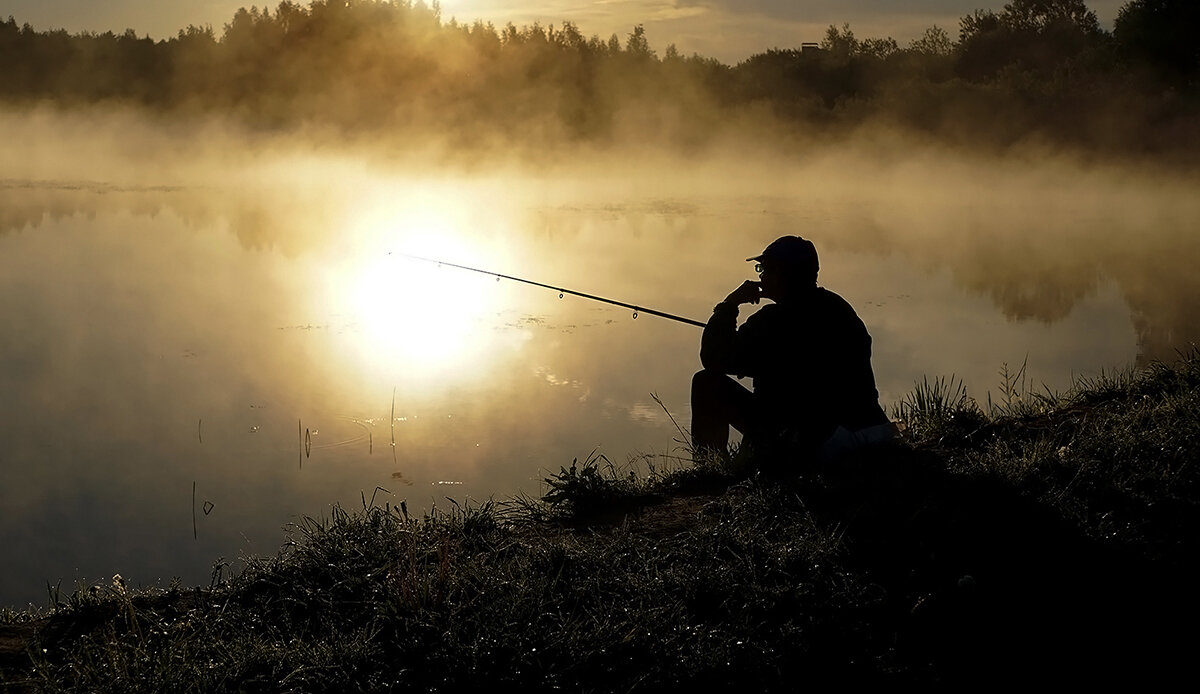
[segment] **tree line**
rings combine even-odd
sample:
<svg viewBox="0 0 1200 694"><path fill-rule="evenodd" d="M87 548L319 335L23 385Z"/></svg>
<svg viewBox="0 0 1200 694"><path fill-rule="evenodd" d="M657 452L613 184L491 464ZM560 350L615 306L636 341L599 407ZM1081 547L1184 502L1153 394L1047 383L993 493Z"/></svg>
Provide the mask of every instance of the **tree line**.
<svg viewBox="0 0 1200 694"><path fill-rule="evenodd" d="M904 47L892 38L858 38L849 25L831 26L820 42L761 52L733 66L668 45L660 56L640 24L623 37L586 36L574 23L517 26L444 19L439 6L416 0L314 0L306 6L285 0L273 9L239 9L218 35L211 26L187 26L171 39L156 41L135 33L38 31L9 17L0 27L0 101L12 105L131 105L170 115L221 115L260 129L316 127L347 133L436 134L460 145L583 142L599 144L639 137L683 147L702 147L719 139L756 133L802 141L877 123L955 144L1002 148L1026 141L1126 153L1164 155L1194 149L1200 87L1200 4L1190 0L1132 0L1122 7L1109 33L1082 0L1014 0L999 10L978 10L961 18L956 36L936 25Z"/></svg>

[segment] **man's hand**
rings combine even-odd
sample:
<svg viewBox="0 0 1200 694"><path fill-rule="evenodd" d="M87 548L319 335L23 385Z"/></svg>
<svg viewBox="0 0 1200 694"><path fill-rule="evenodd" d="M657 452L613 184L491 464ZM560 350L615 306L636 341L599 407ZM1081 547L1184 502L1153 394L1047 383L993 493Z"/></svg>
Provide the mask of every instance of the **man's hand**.
<svg viewBox="0 0 1200 694"><path fill-rule="evenodd" d="M724 303L730 303L737 305L748 303L758 304L762 296L761 282L746 280L736 289L725 298Z"/></svg>

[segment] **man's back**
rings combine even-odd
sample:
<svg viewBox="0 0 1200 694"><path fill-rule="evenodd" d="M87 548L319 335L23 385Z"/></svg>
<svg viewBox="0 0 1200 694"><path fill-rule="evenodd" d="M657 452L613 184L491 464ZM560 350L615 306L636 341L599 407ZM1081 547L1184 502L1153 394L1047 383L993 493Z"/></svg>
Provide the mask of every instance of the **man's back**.
<svg viewBox="0 0 1200 694"><path fill-rule="evenodd" d="M816 285L819 264L813 243L798 236L784 236L771 243L760 255L746 260L755 262L760 281L746 280L714 308L701 340L700 354L703 370L692 377L693 439L698 448L722 450L727 446L729 427L737 428L749 439L770 447L781 442L792 448L819 449L840 427L851 434L888 423L880 405L870 362L871 339L862 321L842 297ZM763 298L772 301L737 327L739 306L759 303ZM727 376L731 375L753 377L753 393Z"/></svg>
<svg viewBox="0 0 1200 694"><path fill-rule="evenodd" d="M830 432L839 424L853 430L887 421L877 402L878 396L870 363L871 339L863 323L845 300L835 293L821 287L814 287L784 304L768 304L746 320L736 331L702 343L701 361L726 373L753 378L754 392L778 427L789 428L800 425Z"/></svg>

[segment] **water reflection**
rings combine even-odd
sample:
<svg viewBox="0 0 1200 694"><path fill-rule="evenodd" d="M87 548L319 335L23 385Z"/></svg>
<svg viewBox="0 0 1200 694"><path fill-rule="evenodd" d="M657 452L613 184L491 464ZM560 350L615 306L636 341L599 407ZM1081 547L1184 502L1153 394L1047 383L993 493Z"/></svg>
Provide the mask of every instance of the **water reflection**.
<svg viewBox="0 0 1200 694"><path fill-rule="evenodd" d="M349 309L349 319L361 328L362 341L354 357L368 361L368 366L383 369L389 364L408 364L434 374L443 372L467 361L478 362L492 351L482 319L498 311L497 295L467 281L450 281L435 269L394 255L374 256L346 267L342 276L336 280L332 301ZM457 250L450 257L469 256L464 250Z"/></svg>
<svg viewBox="0 0 1200 694"><path fill-rule="evenodd" d="M675 188L613 180L413 179L364 176L331 185L142 188L92 183L9 181L0 186L0 363L0 472L1 540L13 559L0 581L0 603L42 600L44 581L100 580L118 572L139 584L180 575L188 584L206 581L214 557L275 550L282 525L297 515L370 496L414 507L538 489L539 475L598 449L620 463L627 454L677 454L675 419L686 423L687 384L697 364L699 329L486 276L404 260L396 253L413 253L545 282L704 320L713 304L751 272L741 260L784 232L814 237L822 258L821 282L853 302L875 337L875 368L884 404L899 398L919 376L957 373L981 399L1002 362L1029 359L1034 377L1060 388L1075 373L1165 356L1197 337L1196 204L1177 190L1116 188L1083 202L1025 195L1016 207L1011 189L940 202L812 185L783 180L766 192L680 181ZM1138 196L1158 201L1154 221L1117 212Z"/></svg>

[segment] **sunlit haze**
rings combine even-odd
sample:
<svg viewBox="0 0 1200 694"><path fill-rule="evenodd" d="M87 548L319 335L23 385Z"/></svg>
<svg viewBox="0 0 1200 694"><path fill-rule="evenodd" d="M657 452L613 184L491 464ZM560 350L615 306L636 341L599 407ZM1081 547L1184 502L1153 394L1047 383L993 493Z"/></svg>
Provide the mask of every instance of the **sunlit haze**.
<svg viewBox="0 0 1200 694"><path fill-rule="evenodd" d="M747 259L785 233L812 239L820 258L819 284L845 298L867 327L879 403L891 413L922 378L954 377L982 405L997 392L998 374L1019 369L1035 387L1065 391L1079 378L1172 358L1200 340L1200 258L1196 99L1182 98L1200 71L1134 33L1108 34L1118 2L1070 3L1073 17L1000 16L960 41L959 20L975 2L704 0L510 3L503 0L446 0L440 16L408 3L298 3L250 13L235 2L17 2L0 2L0 343L0 545L10 550L0 580L0 607L45 599L46 584L89 583L119 572L133 585L207 582L214 557L275 552L287 522L377 498L417 513L444 504L541 494L548 474L597 454L623 470L667 470L690 464L690 381L699 368L700 328L723 298L756 274Z"/></svg>

